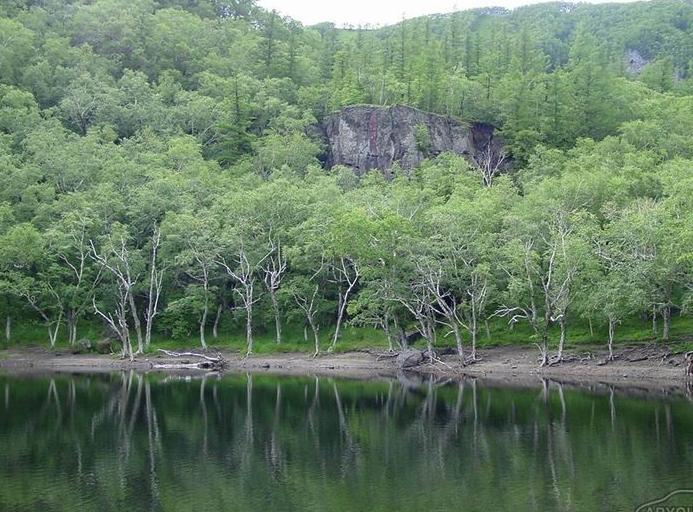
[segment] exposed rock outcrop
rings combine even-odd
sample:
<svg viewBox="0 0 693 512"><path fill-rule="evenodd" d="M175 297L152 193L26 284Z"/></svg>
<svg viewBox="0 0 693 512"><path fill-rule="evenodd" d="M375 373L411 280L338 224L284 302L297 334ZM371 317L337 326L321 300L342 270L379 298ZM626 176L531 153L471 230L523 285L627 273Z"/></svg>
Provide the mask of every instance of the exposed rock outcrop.
<svg viewBox="0 0 693 512"><path fill-rule="evenodd" d="M432 157L444 152L452 152L477 161L489 155L497 159L503 150L503 142L492 125L481 123L463 124L451 118L404 106L383 107L373 106L349 106L326 117L319 127L327 149L325 162L328 167L339 165L351 167L360 175L370 169L390 170L396 161L406 171L419 165L424 158Z"/></svg>
<svg viewBox="0 0 693 512"><path fill-rule="evenodd" d="M627 70L629 74L634 75L640 75L643 71L649 61L642 56L638 50L632 49L627 49L625 57L626 65Z"/></svg>

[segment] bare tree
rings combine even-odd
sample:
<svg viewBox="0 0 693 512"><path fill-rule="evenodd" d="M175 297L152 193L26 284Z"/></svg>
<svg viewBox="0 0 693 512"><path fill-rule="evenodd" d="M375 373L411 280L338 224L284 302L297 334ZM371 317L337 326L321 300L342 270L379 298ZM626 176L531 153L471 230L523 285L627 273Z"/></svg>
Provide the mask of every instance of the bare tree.
<svg viewBox="0 0 693 512"><path fill-rule="evenodd" d="M485 265L480 264L472 259L463 257L461 251L454 250L446 254L447 262L420 260L415 264L423 284L434 299L432 306L438 322L449 328L454 335L458 354L464 364L477 361L477 354L476 349L479 317L485 309L485 305L488 294L488 277ZM467 331L471 338L471 349L469 357L465 360L461 328Z"/></svg>
<svg viewBox="0 0 693 512"><path fill-rule="evenodd" d="M30 307L36 311L44 321L48 330L49 340L51 348L55 347L59 330L63 315L64 309L63 301L60 296L49 282L45 283L40 286L40 290L34 289L27 281L23 280L16 288L18 295L26 299ZM52 307L45 307L39 297L42 293L50 297ZM57 317L52 317L52 311L57 311Z"/></svg>
<svg viewBox="0 0 693 512"><path fill-rule="evenodd" d="M156 225L151 240L152 247L150 257L149 289L147 309L145 315L145 347L149 347L151 342L151 338L154 318L157 317L159 300L163 281L164 269L158 269L158 251L161 244L161 233L160 228Z"/></svg>
<svg viewBox="0 0 693 512"><path fill-rule="evenodd" d="M211 273L216 264L213 257L203 251L199 251L193 244L188 244L188 252L195 264L195 271L189 269L185 273L192 279L198 282L202 286L203 294L203 307L199 322L199 333L201 348L207 349L205 333L209 308L209 302Z"/></svg>
<svg viewBox="0 0 693 512"><path fill-rule="evenodd" d="M277 297L277 293L281 285L281 282L287 269L287 259L280 242L275 243L270 237L270 252L265 262L262 266L264 284L269 293L272 305L275 320L276 338L276 343L280 345L282 341L281 314Z"/></svg>
<svg viewBox="0 0 693 512"><path fill-rule="evenodd" d="M110 313L106 314L97 309L95 299L93 303L96 313L104 319L115 330L129 355L133 357L126 315L129 311L133 319L137 331L138 341L137 353L142 353L144 349L141 328L134 301L133 290L137 282L137 276L133 275L131 267L131 257L126 236L122 233L117 240L113 240L109 234L107 247L104 253L100 253L90 239L91 257L113 276L118 286L119 295L116 308L116 322L112 317Z"/></svg>
<svg viewBox="0 0 693 512"><path fill-rule="evenodd" d="M247 347L246 356L252 354L253 350L252 320L253 316L253 306L260 299L255 294L255 277L258 269L269 255L269 253L260 258L256 261L251 261L248 252L242 243L234 258L234 262L233 266L228 265L224 259L219 262L231 278L233 278L239 286L235 287L234 291L241 300L242 306L246 313L246 345Z"/></svg>
<svg viewBox="0 0 693 512"><path fill-rule="evenodd" d="M333 282L337 283L338 287L338 299L337 318L333 338L328 351L333 351L340 336L340 331L349 298L357 283L361 275L358 267L352 259L348 257L340 257L336 264L331 265L331 269L333 277Z"/></svg>
<svg viewBox="0 0 693 512"><path fill-rule="evenodd" d="M74 345L77 340L77 322L90 303L94 292L100 281L102 274L101 267L95 275L90 275L87 263L90 259L90 248L86 232L88 220L78 214L76 229L70 229L69 240L66 244L53 243L53 248L59 260L68 268L72 281L66 303L66 315L69 345Z"/></svg>
<svg viewBox="0 0 693 512"><path fill-rule="evenodd" d="M571 276L567 275L562 279L557 278L557 257L559 250L559 244L555 241L549 243L546 251L541 254L538 262L535 250L535 241L530 239L523 244L523 268L521 272L513 277L524 282L524 293L518 304L514 306L503 306L494 314L509 317L509 323L514 324L521 320L526 320L530 325L539 339L538 347L540 351L541 367L549 364L548 337L549 329L552 324L565 316L565 310L559 311L558 303L565 303L565 294L569 293Z"/></svg>
<svg viewBox="0 0 693 512"><path fill-rule="evenodd" d="M458 303L456 297L442 286L443 272L440 266L430 261L422 260L416 262L417 272L421 281L421 286L425 287L428 294L432 299L430 308L434 313L437 322L449 328L454 335L458 356L464 365L464 351L460 327L463 323L458 313Z"/></svg>
<svg viewBox="0 0 693 512"><path fill-rule="evenodd" d="M471 348L470 361L477 361L477 337L479 330L478 322L480 316L485 310L486 303L489 292L488 277L486 273L478 268L472 271L468 287L465 291L467 298L466 302L468 314L468 320L466 323L467 328L471 336ZM488 330L488 323L486 323L487 328Z"/></svg>
<svg viewBox="0 0 693 512"><path fill-rule="evenodd" d="M402 305L413 316L417 323L417 329L421 335L426 340L427 346L427 355L431 361L435 356L433 347L435 343L435 311L433 307L435 300L427 286L421 282L414 282L409 287L407 293L397 294L394 299Z"/></svg>
<svg viewBox="0 0 693 512"><path fill-rule="evenodd" d="M472 160L476 168L481 175L483 185L487 187L491 187L494 179L502 170L507 159L506 153L502 150L498 153L494 152L493 145L490 140L485 149L472 156Z"/></svg>
<svg viewBox="0 0 693 512"><path fill-rule="evenodd" d="M319 289L319 284L315 284L310 293L304 293L299 290L293 290L292 293L294 299L299 308L303 311L314 335L314 352L313 357L316 357L319 353L319 330L320 328L316 321L317 305L317 301Z"/></svg>
<svg viewBox="0 0 693 512"><path fill-rule="evenodd" d="M93 307L96 314L104 320L111 329L118 337L121 343L123 357L127 357L132 361L134 357L130 336L127 318L128 310L128 302L126 289L122 282L117 281L118 296L115 307L115 319L111 312L104 312L100 310L96 303L96 298L93 296Z"/></svg>

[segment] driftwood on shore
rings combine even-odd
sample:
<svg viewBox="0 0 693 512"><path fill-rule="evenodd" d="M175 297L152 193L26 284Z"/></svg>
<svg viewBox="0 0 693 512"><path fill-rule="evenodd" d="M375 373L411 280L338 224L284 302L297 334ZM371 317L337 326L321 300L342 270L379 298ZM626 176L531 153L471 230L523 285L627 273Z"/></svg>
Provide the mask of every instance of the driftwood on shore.
<svg viewBox="0 0 693 512"><path fill-rule="evenodd" d="M169 368L173 369L184 368L196 368L217 371L223 370L228 366L228 362L219 352L214 356L210 356L205 354L193 352L178 352L161 349L157 350L170 357L179 358L196 358L197 362L189 359L183 359L179 362L173 363L165 363L154 365L158 368Z"/></svg>
<svg viewBox="0 0 693 512"><path fill-rule="evenodd" d="M686 376L690 377L693 376L693 351L692 351L685 353L685 364Z"/></svg>

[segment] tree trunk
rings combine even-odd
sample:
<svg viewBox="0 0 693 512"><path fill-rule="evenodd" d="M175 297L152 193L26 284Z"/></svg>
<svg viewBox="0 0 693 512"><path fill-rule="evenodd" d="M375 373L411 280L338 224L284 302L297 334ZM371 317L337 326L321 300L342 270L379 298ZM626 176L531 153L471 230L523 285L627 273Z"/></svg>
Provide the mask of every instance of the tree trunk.
<svg viewBox="0 0 693 512"><path fill-rule="evenodd" d="M542 358L540 367L546 366L548 363L548 326L545 326L542 332L541 337L541 354Z"/></svg>
<svg viewBox="0 0 693 512"><path fill-rule="evenodd" d="M478 326L478 320L476 310L476 308L472 308L472 311L469 328L471 339L471 353L470 360L475 363L476 360L476 346ZM489 323L486 320L487 328Z"/></svg>
<svg viewBox="0 0 693 512"><path fill-rule="evenodd" d="M588 317L588 322L590 333L590 337L593 338L594 338L594 333L592 319L591 317Z"/></svg>
<svg viewBox="0 0 693 512"><path fill-rule="evenodd" d="M340 292L339 298L338 313L333 339L328 351L330 352L333 351L336 346L337 341L340 335L340 330L343 317L347 302L347 297L348 291L343 296Z"/></svg>
<svg viewBox="0 0 693 512"><path fill-rule="evenodd" d="M355 281L353 281L346 290L343 296L340 292L340 298L338 312L338 316L334 335L329 351L333 351L336 346L336 343L339 338L340 334L340 329L348 301L348 298L355 284Z"/></svg>
<svg viewBox="0 0 693 512"><path fill-rule="evenodd" d="M656 307L653 307L652 314L652 332L654 337L657 337L658 332L657 323L657 314Z"/></svg>
<svg viewBox="0 0 693 512"><path fill-rule="evenodd" d="M55 330L53 330L53 327L49 324L47 328L48 330L49 339L50 347L54 349L56 341L57 335L57 331L59 326L56 326Z"/></svg>
<svg viewBox="0 0 693 512"><path fill-rule="evenodd" d="M303 328L304 336L304 341L307 342L308 340L308 325L304 323L304 330Z"/></svg>
<svg viewBox="0 0 693 512"><path fill-rule="evenodd" d="M559 346L558 348L557 359L559 362L563 360L563 355L566 336L566 328L564 316L559 319L560 333Z"/></svg>
<svg viewBox="0 0 693 512"><path fill-rule="evenodd" d="M488 319L485 319L485 326L486 334L486 338L490 340L491 338L490 328L489 324Z"/></svg>
<svg viewBox="0 0 693 512"><path fill-rule="evenodd" d="M669 341L670 333L671 315L671 311L670 306L665 306L662 310L663 325L663 329L662 340L665 341Z"/></svg>
<svg viewBox="0 0 693 512"><path fill-rule="evenodd" d="M614 359L613 350L613 344L615 332L616 323L617 323L615 319L609 318L608 335L608 347L609 353L608 360L611 361Z"/></svg>
<svg viewBox="0 0 693 512"><path fill-rule="evenodd" d="M218 328L220 321L220 320L224 307L222 303L221 302L218 306L215 318L213 325L213 330L212 332L214 340L218 338Z"/></svg>
<svg viewBox="0 0 693 512"><path fill-rule="evenodd" d="M205 329L207 320L208 312L208 298L209 297L205 296L203 311L200 321L199 330L201 347L206 351L207 347L205 336Z"/></svg>
<svg viewBox="0 0 693 512"><path fill-rule="evenodd" d="M134 360L134 355L131 340L129 333L127 330L124 334L124 349L125 353L124 356L129 358L131 362L132 361Z"/></svg>
<svg viewBox="0 0 693 512"><path fill-rule="evenodd" d="M477 341L477 330L476 322L474 322L471 331L471 351L470 360L474 363L477 359L476 347Z"/></svg>
<svg viewBox="0 0 693 512"><path fill-rule="evenodd" d="M67 332L67 336L68 344L73 347L72 336L72 325L70 321L69 315L68 314L66 322Z"/></svg>
<svg viewBox="0 0 693 512"><path fill-rule="evenodd" d="M8 344L11 340L11 323L12 323L10 314L6 314L5 335L6 341Z"/></svg>
<svg viewBox="0 0 693 512"><path fill-rule="evenodd" d="M249 304L246 309L246 331L247 351L246 356L252 355L253 351L252 323L252 304Z"/></svg>
<svg viewBox="0 0 693 512"><path fill-rule="evenodd" d="M399 348L403 349L407 347L407 339L405 333L399 324L398 320L397 315L393 315L393 323L395 334L397 337Z"/></svg>
<svg viewBox="0 0 693 512"><path fill-rule="evenodd" d="M276 344L281 344L282 340L281 323L281 318L278 301L276 295L276 290L270 288L270 296L272 304L274 315L275 320L276 340Z"/></svg>
<svg viewBox="0 0 693 512"><path fill-rule="evenodd" d="M143 344L143 338L142 334L141 323L137 312L133 295L131 291L128 294L128 299L132 317L135 329L137 335L138 347L137 353L143 353L144 349Z"/></svg>
<svg viewBox="0 0 693 512"><path fill-rule="evenodd" d="M456 343L457 353L459 358L464 366L464 351L462 343L462 338L460 330L458 325L454 318L449 319L451 323Z"/></svg>
<svg viewBox="0 0 693 512"><path fill-rule="evenodd" d="M152 322L151 318L146 321L145 326L145 347L149 347L151 343L152 329L153 322Z"/></svg>
<svg viewBox="0 0 693 512"><path fill-rule="evenodd" d="M394 348L390 326L389 321L389 315L386 313L383 320L383 329L385 333L388 343L388 351L393 352Z"/></svg>
<svg viewBox="0 0 693 512"><path fill-rule="evenodd" d="M67 319L68 335L68 340L70 345L73 346L76 344L77 338L77 313L72 309L68 311Z"/></svg>
<svg viewBox="0 0 693 512"><path fill-rule="evenodd" d="M434 354L433 347L435 332L433 326L433 322L429 317L424 323L424 330L427 343L427 349L429 361L433 362Z"/></svg>
<svg viewBox="0 0 693 512"><path fill-rule="evenodd" d="M56 343L62 317L62 311L59 315L57 320L55 324L55 328L52 327L51 323L48 323L48 331L50 344L51 348L54 348Z"/></svg>
<svg viewBox="0 0 693 512"><path fill-rule="evenodd" d="M313 357L316 357L319 353L320 346L319 345L319 327L315 323L314 319L311 315L308 319L310 326L314 336L314 352Z"/></svg>

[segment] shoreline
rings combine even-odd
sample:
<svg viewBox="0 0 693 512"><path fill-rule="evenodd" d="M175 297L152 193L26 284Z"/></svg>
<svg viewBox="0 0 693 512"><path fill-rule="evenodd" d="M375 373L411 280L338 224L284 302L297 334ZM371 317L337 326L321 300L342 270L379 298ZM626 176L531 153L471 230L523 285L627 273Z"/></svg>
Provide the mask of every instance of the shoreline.
<svg viewBox="0 0 693 512"><path fill-rule="evenodd" d="M300 376L320 376L364 379L387 378L411 379L432 377L445 380L457 380L473 378L505 385L537 385L545 381L554 381L588 388L601 387L637 390L652 390L690 394L693 388L693 378L685 376L683 354L671 354L667 346L651 345L631 345L620 350L615 361L604 364L605 352L597 350L566 353L568 362L542 368L538 366L536 348L510 345L479 350L480 361L463 367L455 355L445 355L435 364L428 363L404 370L398 366L396 359L385 352L351 352L321 355L315 358L305 353L258 354L246 358L236 352L220 351L228 366L221 373L245 372ZM189 375L213 373L206 369L195 368L190 365L198 361L193 358L178 358L158 353L147 354L131 361L112 355L86 354L75 354L38 348L0 350L0 372L11 375L31 375L51 373L98 373L122 371L183 373Z"/></svg>

